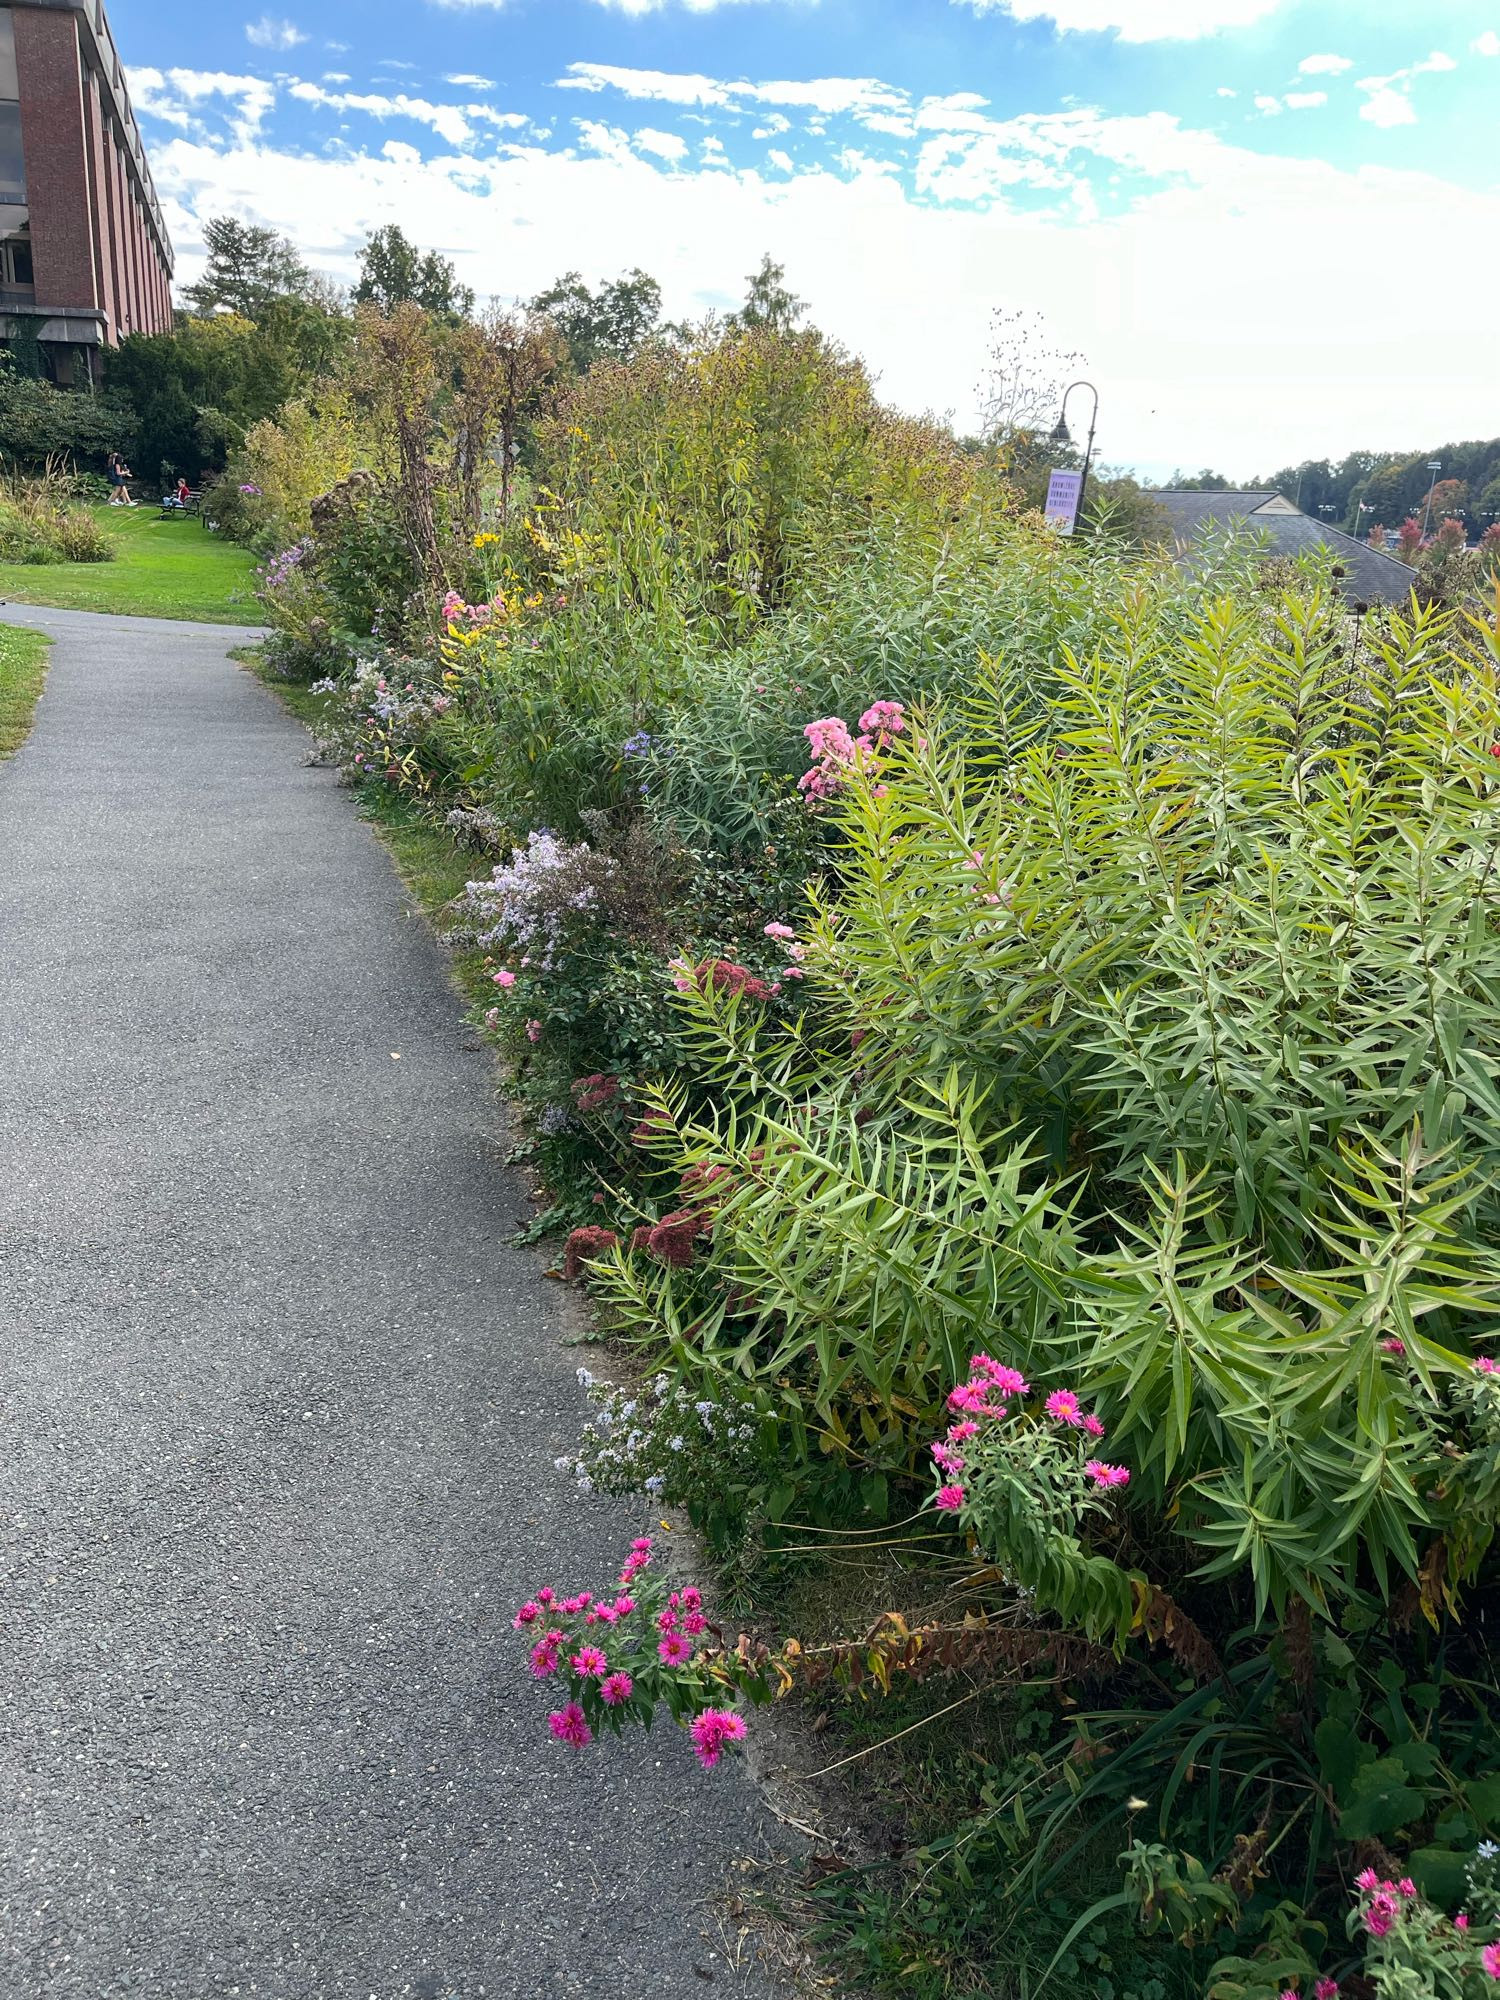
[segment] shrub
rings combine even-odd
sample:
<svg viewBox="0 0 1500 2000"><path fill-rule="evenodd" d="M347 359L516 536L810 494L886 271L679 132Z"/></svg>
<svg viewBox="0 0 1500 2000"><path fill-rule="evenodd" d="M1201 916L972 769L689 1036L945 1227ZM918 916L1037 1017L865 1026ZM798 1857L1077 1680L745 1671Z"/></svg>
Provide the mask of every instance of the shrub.
<svg viewBox="0 0 1500 2000"><path fill-rule="evenodd" d="M61 481L9 481L0 492L0 560L30 564L111 561L114 551L107 535L89 508L73 503Z"/></svg>

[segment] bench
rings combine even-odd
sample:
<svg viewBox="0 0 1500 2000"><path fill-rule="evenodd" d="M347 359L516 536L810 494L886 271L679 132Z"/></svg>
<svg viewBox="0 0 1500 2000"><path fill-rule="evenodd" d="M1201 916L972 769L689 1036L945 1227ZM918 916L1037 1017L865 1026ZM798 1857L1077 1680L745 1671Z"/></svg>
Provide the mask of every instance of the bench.
<svg viewBox="0 0 1500 2000"><path fill-rule="evenodd" d="M202 503L202 493L198 490L191 490L185 501L179 501L174 493L162 497L160 515L162 519L201 515Z"/></svg>

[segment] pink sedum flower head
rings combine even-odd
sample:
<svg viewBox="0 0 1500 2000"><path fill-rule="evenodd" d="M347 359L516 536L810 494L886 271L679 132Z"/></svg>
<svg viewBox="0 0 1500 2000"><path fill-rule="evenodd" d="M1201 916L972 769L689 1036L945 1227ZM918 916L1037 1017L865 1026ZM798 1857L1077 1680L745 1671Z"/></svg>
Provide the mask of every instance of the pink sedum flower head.
<svg viewBox="0 0 1500 2000"><path fill-rule="evenodd" d="M1073 1427L1081 1427L1083 1420L1083 1412L1077 1396L1070 1390L1058 1390L1049 1395L1045 1404L1047 1414L1057 1420Z"/></svg>
<svg viewBox="0 0 1500 2000"><path fill-rule="evenodd" d="M743 1719L732 1711L708 1708L701 1712L689 1726L698 1760L704 1769L713 1769L720 1759L725 1743L744 1741L747 1729Z"/></svg>
<svg viewBox="0 0 1500 2000"><path fill-rule="evenodd" d="M790 941L795 939L796 934L795 930L784 924L775 922L767 924L762 933L769 938L782 941Z"/></svg>
<svg viewBox="0 0 1500 2000"><path fill-rule="evenodd" d="M631 1675L622 1671L617 1671L608 1675L601 1683L599 1692L604 1703L609 1706L618 1706L628 1701L633 1694L634 1684Z"/></svg>
<svg viewBox="0 0 1500 2000"><path fill-rule="evenodd" d="M965 1490L961 1485L949 1483L940 1488L935 1499L935 1505L939 1511L955 1513L962 1509L966 1497Z"/></svg>
<svg viewBox="0 0 1500 2000"><path fill-rule="evenodd" d="M662 1661L669 1666L686 1665L692 1658L694 1649L691 1640L679 1632L668 1632L659 1641L657 1651Z"/></svg>
<svg viewBox="0 0 1500 2000"><path fill-rule="evenodd" d="M592 1740L592 1732L586 1720L581 1706L575 1701L570 1701L561 1710L552 1712L548 1718L549 1729L556 1740L579 1749L586 1747Z"/></svg>
<svg viewBox="0 0 1500 2000"><path fill-rule="evenodd" d="M904 704L887 700L879 700L872 704L859 719L859 727L862 732L871 733L900 734L905 728Z"/></svg>

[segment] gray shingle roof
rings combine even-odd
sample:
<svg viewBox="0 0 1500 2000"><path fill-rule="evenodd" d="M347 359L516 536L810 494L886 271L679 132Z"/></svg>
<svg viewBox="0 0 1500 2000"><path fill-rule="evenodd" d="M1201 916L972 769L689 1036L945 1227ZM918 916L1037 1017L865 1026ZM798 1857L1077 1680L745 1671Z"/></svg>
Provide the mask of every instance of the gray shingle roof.
<svg viewBox="0 0 1500 2000"><path fill-rule="evenodd" d="M1167 511L1179 551L1188 552L1205 527L1243 528L1268 537L1272 553L1292 557L1311 549L1327 548L1346 573L1341 583L1346 597L1368 601L1405 604L1417 573L1398 558L1373 548L1292 508L1272 490L1233 490L1210 492L1168 490L1153 492L1150 497ZM1275 512L1260 512L1269 502L1278 502Z"/></svg>

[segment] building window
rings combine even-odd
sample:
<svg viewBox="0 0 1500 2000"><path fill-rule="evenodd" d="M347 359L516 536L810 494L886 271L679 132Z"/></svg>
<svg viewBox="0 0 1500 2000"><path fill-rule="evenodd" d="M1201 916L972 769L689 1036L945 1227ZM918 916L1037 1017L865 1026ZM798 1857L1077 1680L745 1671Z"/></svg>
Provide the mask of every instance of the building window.
<svg viewBox="0 0 1500 2000"><path fill-rule="evenodd" d="M9 291L20 289L30 290L34 285L34 278L29 223L0 240L0 286Z"/></svg>
<svg viewBox="0 0 1500 2000"><path fill-rule="evenodd" d="M18 71L14 37L13 9L8 6L0 6L0 100L13 102L19 99Z"/></svg>
<svg viewBox="0 0 1500 2000"><path fill-rule="evenodd" d="M0 102L0 205L25 204L26 188L22 139L20 104L12 102Z"/></svg>

